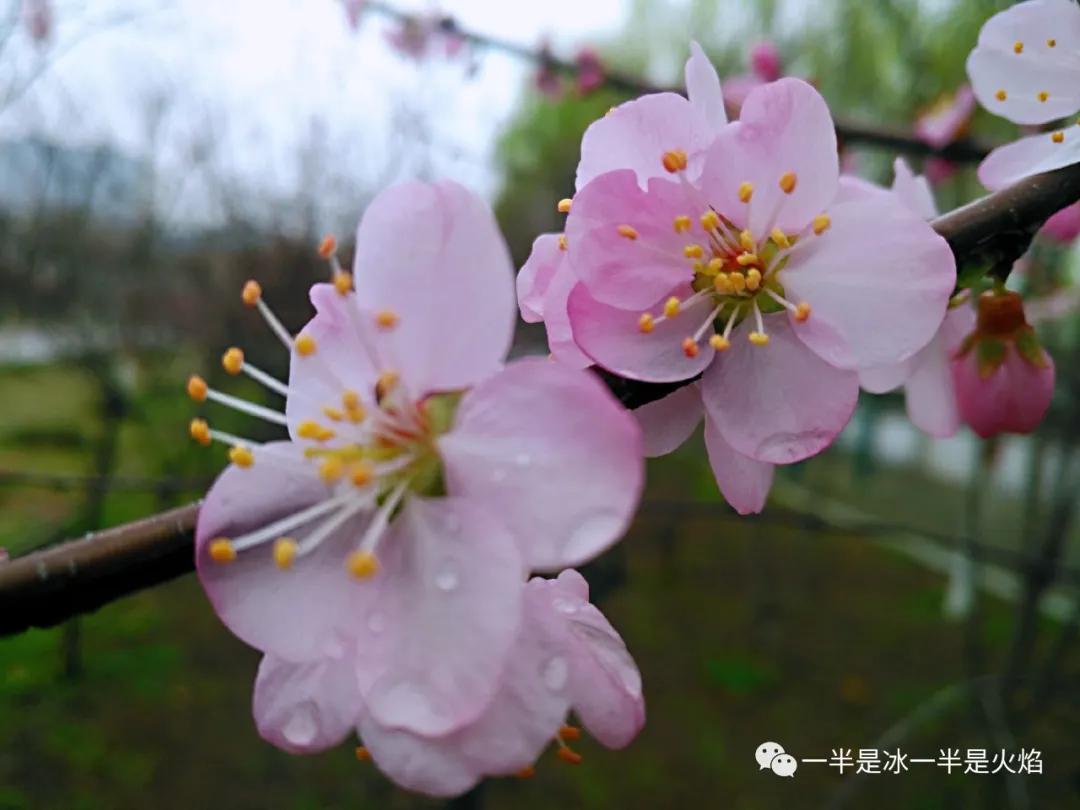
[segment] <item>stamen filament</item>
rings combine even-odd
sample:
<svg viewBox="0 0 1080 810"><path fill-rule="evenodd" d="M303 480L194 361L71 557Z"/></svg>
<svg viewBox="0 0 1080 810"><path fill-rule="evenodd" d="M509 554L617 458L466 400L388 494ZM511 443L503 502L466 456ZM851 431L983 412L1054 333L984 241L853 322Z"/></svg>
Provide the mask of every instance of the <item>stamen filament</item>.
<svg viewBox="0 0 1080 810"><path fill-rule="evenodd" d="M261 297L256 300L256 307L268 325L289 352L293 350L293 339L291 335L267 304L266 304Z"/></svg>
<svg viewBox="0 0 1080 810"><path fill-rule="evenodd" d="M292 530L301 526L338 508L350 500L357 497L355 492L351 490L326 499L305 509L271 523L261 529L235 539L233 543L234 549L238 551L254 547L270 540L289 534Z"/></svg>
<svg viewBox="0 0 1080 810"><path fill-rule="evenodd" d="M210 388L207 392L207 398L220 404L279 425L287 426L288 422L284 414L274 410Z"/></svg>
<svg viewBox="0 0 1080 810"><path fill-rule="evenodd" d="M330 535L361 510L371 505L372 499L365 494L360 494L354 489L350 489L344 495L346 502L338 512L329 518L310 535L297 545L296 552L296 557L302 557L315 549Z"/></svg>

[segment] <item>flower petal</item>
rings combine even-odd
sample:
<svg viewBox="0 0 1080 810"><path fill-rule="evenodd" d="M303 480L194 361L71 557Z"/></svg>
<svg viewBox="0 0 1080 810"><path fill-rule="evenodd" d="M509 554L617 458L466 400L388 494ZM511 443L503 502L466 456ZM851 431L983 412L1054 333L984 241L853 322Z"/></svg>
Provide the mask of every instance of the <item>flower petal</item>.
<svg viewBox="0 0 1080 810"><path fill-rule="evenodd" d="M554 570L588 561L619 539L630 523L641 492L643 473L640 430L635 422L593 374L536 358L519 360L469 392L462 401L452 430L438 440L449 492L497 506L496 515L510 531L529 569Z"/></svg>
<svg viewBox="0 0 1080 810"><path fill-rule="evenodd" d="M894 181L892 187L892 192L907 209L922 219L929 220L938 216L938 209L929 183L925 177L915 175L903 158L897 158L894 162Z"/></svg>
<svg viewBox="0 0 1080 810"><path fill-rule="evenodd" d="M748 343L748 335L753 326L752 319L743 322L732 334L732 349L720 354L702 378L702 389L706 412L726 442L738 452L758 461L780 464L792 463L814 455L829 445L850 419L857 401L858 379L856 373L838 369L822 360L802 342L784 315L772 315L765 318L768 345L759 347Z"/></svg>
<svg viewBox="0 0 1080 810"><path fill-rule="evenodd" d="M700 345L698 354L692 358L685 355L682 344L709 316L711 304L704 299L686 308L677 316L657 324L649 334L643 334L639 328L640 312L612 307L594 300L584 285L579 283L571 292L568 303L569 316L575 341L580 348L599 365L621 376L651 382L672 382L687 379L700 373L711 362L714 352L707 341Z"/></svg>
<svg viewBox="0 0 1080 810"><path fill-rule="evenodd" d="M375 721L386 727L406 729L427 736L443 735L474 721L494 697L509 651L519 630L523 579L522 561L513 539L481 501L453 497L430 499L410 497L380 545L379 600L366 615L351 614L352 621L359 625L358 666L365 705Z"/></svg>
<svg viewBox="0 0 1080 810"><path fill-rule="evenodd" d="M867 392L874 394L883 394L894 390L905 383L911 374L911 367L915 357L893 364L870 367L858 370L860 387ZM926 351L933 342L919 352Z"/></svg>
<svg viewBox="0 0 1080 810"><path fill-rule="evenodd" d="M563 260L546 293L544 300L545 323L550 351L558 362L573 368L584 369L594 363L580 348L574 338L568 310L568 298L573 289L579 283L570 266L569 261Z"/></svg>
<svg viewBox="0 0 1080 810"><path fill-rule="evenodd" d="M693 275L691 263L683 254L684 247L691 243L708 244L697 217L706 207L704 200L695 198L691 187L660 179L650 180L646 191L639 187L632 171L621 170L607 173L595 179L578 193L566 223L570 259L574 273L588 288L591 296L612 306L641 310L652 305L679 284L689 285ZM693 230L683 233L675 232L674 223L677 216L690 216ZM632 238L622 235L619 228L633 228Z"/></svg>
<svg viewBox="0 0 1080 810"><path fill-rule="evenodd" d="M910 373L905 386L907 412L913 423L929 435L939 438L953 436L959 425L959 414L950 367L951 357L975 326L975 311L970 305L962 305L949 310L940 330L933 340L910 361Z"/></svg>
<svg viewBox="0 0 1080 810"><path fill-rule="evenodd" d="M800 232L835 199L838 187L839 163L834 125L826 103L816 89L800 79L784 78L753 90L742 107L739 121L722 130L706 155L701 185L713 206L738 225L748 227L760 237L776 226L788 232ZM749 207L738 200L739 188L743 182L753 183L754 191ZM795 173L796 185L790 194L780 188L781 177L789 172Z"/></svg>
<svg viewBox="0 0 1080 810"><path fill-rule="evenodd" d="M543 234L535 239L529 258L519 272L516 279L517 296L522 319L529 323L541 322L544 318L544 298L558 268L562 264L565 252L559 249L559 234Z"/></svg>
<svg viewBox="0 0 1080 810"><path fill-rule="evenodd" d="M261 661L256 679L253 701L253 711L259 734L265 739L280 748L294 754L316 753L338 745L352 733L361 709L361 702L354 669L349 658L327 659L300 664L287 662L266 654Z"/></svg>
<svg viewBox="0 0 1080 810"><path fill-rule="evenodd" d="M357 301L363 311L393 310L401 320L385 338L390 347L389 354L405 383L418 393L459 388L483 378L499 367L510 345L514 326L513 270L509 253L487 203L452 181L430 185L414 182L397 185L378 195L365 212L357 231L354 270Z"/></svg>
<svg viewBox="0 0 1080 810"><path fill-rule="evenodd" d="M692 435L702 418L703 408L699 386L693 384L682 387L662 398L630 411L641 426L644 439L644 453L647 458L663 456L676 450Z"/></svg>
<svg viewBox="0 0 1080 810"><path fill-rule="evenodd" d="M1072 125L1061 131L1061 143L1055 142L1053 133L1045 132L1023 138L994 150L980 165L978 171L979 180L990 190L999 190L1029 176L1057 169L1080 162L1080 126Z"/></svg>
<svg viewBox="0 0 1080 810"><path fill-rule="evenodd" d="M1031 0L1018 4L990 18L980 32L978 45L968 57L967 70L979 102L987 109L1018 124L1043 124L1074 112L1080 107L1080 8L1066 0ZM1045 101L1038 99L1040 91L1048 94ZM999 91L1005 91L1004 100L998 96Z"/></svg>
<svg viewBox="0 0 1080 810"><path fill-rule="evenodd" d="M1002 432L1031 433L1040 424L1052 400L1055 378L1055 369L1052 358L1046 353L1047 365L1041 368L1034 366L1021 357L1013 344L1008 344L1003 362L987 379L980 375L974 350L961 357L952 360L951 364L960 418L984 439Z"/></svg>
<svg viewBox="0 0 1080 810"><path fill-rule="evenodd" d="M683 149L691 160L691 170L698 162L695 157L710 144L714 134L710 121L690 101L674 92L646 95L620 105L588 127L584 135L581 147L581 159L577 169L576 188L580 192L588 184L601 175L616 170L631 170L634 181L644 188L649 178L669 176L662 163L663 153Z"/></svg>
<svg viewBox="0 0 1080 810"><path fill-rule="evenodd" d="M364 609L372 593L347 575L345 558L367 521L366 515L352 519L309 554L297 560L289 571L275 567L270 543L239 552L235 560L225 564L212 562L208 551L211 541L219 537L235 538L325 500L331 494L310 463L304 461L301 447L282 441L255 450L255 463L249 468L228 467L214 484L200 509L196 537L196 562L199 578L221 620L244 642L284 660L299 662L322 658L339 650L354 634L355 615ZM326 518L288 533L299 543Z"/></svg>
<svg viewBox="0 0 1080 810"><path fill-rule="evenodd" d="M706 415L705 442L710 464L720 491L729 504L741 515L760 513L763 509L773 482L775 465L755 460L738 452L727 443L711 418Z"/></svg>
<svg viewBox="0 0 1080 810"><path fill-rule="evenodd" d="M714 131L718 131L728 123L722 90L718 74L699 44L692 40L690 44L691 55L685 66L685 82L690 103Z"/></svg>
<svg viewBox="0 0 1080 810"><path fill-rule="evenodd" d="M789 299L808 302L812 311L807 327L818 319L842 337L849 355L837 355L837 342L822 330L800 329L799 336L825 359L837 365L864 368L902 362L928 343L941 324L956 278L955 259L946 241L919 217L909 211L892 195L879 195L837 205L830 212L832 225L822 236L808 236L809 241L796 250L779 276Z"/></svg>

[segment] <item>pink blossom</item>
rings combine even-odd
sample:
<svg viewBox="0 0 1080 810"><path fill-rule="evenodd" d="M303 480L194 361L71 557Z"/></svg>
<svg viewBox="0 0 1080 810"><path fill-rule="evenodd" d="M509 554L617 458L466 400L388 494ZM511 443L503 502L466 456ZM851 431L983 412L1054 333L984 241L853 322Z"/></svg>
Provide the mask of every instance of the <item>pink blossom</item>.
<svg viewBox="0 0 1080 810"><path fill-rule="evenodd" d="M50 0L23 0L22 11L23 23L27 32L32 40L39 44L45 43L50 38L53 28L53 10Z"/></svg>
<svg viewBox="0 0 1080 810"><path fill-rule="evenodd" d="M1080 236L1080 201L1060 210L1047 220L1040 232L1044 236L1056 242L1063 244L1070 244Z"/></svg>
<svg viewBox="0 0 1080 810"><path fill-rule="evenodd" d="M428 57L436 47L441 45L444 57L452 58L458 55L467 43L465 39L458 31L452 18L436 13L406 17L398 23L397 27L385 33L387 40L395 50L404 56L420 61Z"/></svg>
<svg viewBox="0 0 1080 810"><path fill-rule="evenodd" d="M359 26L360 19L366 6L366 0L344 0L343 4L348 24L351 29L355 31Z"/></svg>
<svg viewBox="0 0 1080 810"><path fill-rule="evenodd" d="M748 56L750 72L730 77L724 80L723 85L724 94L728 101L737 107L741 107L749 93L754 89L764 84L775 81L783 76L783 65L779 50L773 42L765 41L751 47Z"/></svg>
<svg viewBox="0 0 1080 810"><path fill-rule="evenodd" d="M1080 107L1080 6L1070 0L1026 0L995 15L983 25L977 45L967 60L968 74L979 102L989 111L1022 125L1042 125L1075 114ZM1028 136L993 151L979 167L979 178L989 189L999 189L1027 176L1063 167L1080 161L1080 127L1066 125L1062 129Z"/></svg>
<svg viewBox="0 0 1080 810"><path fill-rule="evenodd" d="M915 134L923 142L937 149L941 149L959 139L965 134L976 108L976 97L970 85L964 84L955 93L942 96L934 105L919 115L915 124Z"/></svg>
<svg viewBox="0 0 1080 810"><path fill-rule="evenodd" d="M1041 347L1033 329L1026 322L1020 296L1012 292L997 293L987 292L978 298L978 319L975 331L968 336L952 359L951 366L960 416L980 437L985 438L1004 432L1031 433L1041 422L1051 402L1056 372L1052 359Z"/></svg>
<svg viewBox="0 0 1080 810"><path fill-rule="evenodd" d="M199 513L196 560L201 581L220 619L240 638L268 655L272 669L287 661L286 675L267 675L258 705L277 705L274 692L300 678L314 694L305 718L281 730L279 743L293 751L333 744L348 724L320 724L321 702L354 704L353 720L426 737L444 737L474 724L495 701L519 636L526 572L557 570L589 560L614 542L627 527L642 488L641 439L636 424L593 375L536 357L501 366L514 328L510 257L487 205L455 183L408 183L386 190L373 201L359 223L353 275L338 266L332 242L324 247L334 269L333 283L312 288L316 316L293 338L273 315L253 281L245 288L244 303L257 308L291 351L289 383L277 382L232 349L223 359L227 371L249 375L286 398L284 414L208 388L199 377L188 383L191 396L223 403L287 427L291 439L261 445L193 423L193 437L232 444L232 464L213 485ZM352 680L331 669L341 666L351 669Z"/></svg>
<svg viewBox="0 0 1080 810"><path fill-rule="evenodd" d="M580 94L587 95L602 86L606 79L604 68L598 53L592 48L583 48L577 55L575 60L577 68L576 79L577 88Z"/></svg>
<svg viewBox="0 0 1080 810"><path fill-rule="evenodd" d="M561 97L563 90L563 78L554 63L549 44L545 41L542 45L539 52L539 65L534 76L534 83L538 91L550 99L556 100Z"/></svg>
<svg viewBox="0 0 1080 810"><path fill-rule="evenodd" d="M941 438L953 435L958 428L960 421L950 367L950 359L974 326L975 319L974 310L967 302L957 301L948 311L937 333L928 344L911 357L899 363L860 370L860 384L867 392L882 393L900 387L904 388L907 413L914 424L929 435ZM909 210L926 220L936 217L938 212L931 190L925 178L915 176L901 158L894 163L895 177L891 193Z"/></svg>
<svg viewBox="0 0 1080 810"><path fill-rule="evenodd" d="M947 244L924 222L889 195L864 196L851 181L840 182L834 125L823 99L809 84L790 77L757 89L748 96L739 122L725 123L719 80L697 49L687 64L690 101L673 94L647 96L624 105L589 128L583 143L577 189L566 225L567 257L577 282L567 303L574 343L599 365L627 378L670 383L702 375L700 387L710 458L721 487L755 468L757 484L734 506L740 511L757 511L771 470L760 466L803 460L827 447L851 417L858 391L858 369L905 361L928 343L940 327L955 280L955 263ZM674 420L685 412L687 393L654 407Z"/></svg>

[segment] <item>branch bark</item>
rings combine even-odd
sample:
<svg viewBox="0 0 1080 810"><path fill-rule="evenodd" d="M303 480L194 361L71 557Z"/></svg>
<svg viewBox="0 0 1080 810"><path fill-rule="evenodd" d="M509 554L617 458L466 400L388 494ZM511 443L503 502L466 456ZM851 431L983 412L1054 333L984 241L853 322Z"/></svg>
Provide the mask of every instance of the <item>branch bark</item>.
<svg viewBox="0 0 1080 810"><path fill-rule="evenodd" d="M194 569L193 534L199 504L192 504L142 520L100 532L0 564L0 635L9 635L33 627L47 627L147 587L160 584ZM936 219L932 225L948 242L962 267L977 261L1011 265L1027 249L1034 234L1051 214L1080 199L1080 163L1049 173L1031 177ZM618 399L629 408L640 407L691 381L661 385L636 382L598 371Z"/></svg>

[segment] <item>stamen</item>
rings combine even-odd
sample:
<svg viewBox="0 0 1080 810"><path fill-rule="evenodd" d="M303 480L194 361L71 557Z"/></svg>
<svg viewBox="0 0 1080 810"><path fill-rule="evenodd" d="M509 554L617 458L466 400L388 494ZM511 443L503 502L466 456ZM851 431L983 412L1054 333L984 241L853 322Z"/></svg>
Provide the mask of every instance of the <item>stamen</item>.
<svg viewBox="0 0 1080 810"><path fill-rule="evenodd" d="M332 283L339 295L344 296L353 290L353 278L351 273L341 270L333 272Z"/></svg>
<svg viewBox="0 0 1080 810"><path fill-rule="evenodd" d="M688 164L688 157L685 151L681 150L672 150L663 153L662 158L662 164L666 171L670 173L674 173L685 170Z"/></svg>
<svg viewBox="0 0 1080 810"><path fill-rule="evenodd" d="M728 278L732 288L736 294L741 293L746 289L746 279L743 273L735 271L728 274Z"/></svg>
<svg viewBox="0 0 1080 810"><path fill-rule="evenodd" d="M706 266L706 271L708 275L716 276L723 270L724 264L723 259L717 257L710 260Z"/></svg>
<svg viewBox="0 0 1080 810"><path fill-rule="evenodd" d="M786 194L791 194L795 190L797 183L797 175L792 171L788 171L782 175L779 181L779 185L782 191Z"/></svg>
<svg viewBox="0 0 1080 810"><path fill-rule="evenodd" d="M563 761L569 764L578 765L582 763L582 756L568 747L564 745L556 749L556 755Z"/></svg>
<svg viewBox="0 0 1080 810"><path fill-rule="evenodd" d="M749 253L753 252L756 246L756 244L752 234L748 229L745 229L739 233L739 242L743 249Z"/></svg>
<svg viewBox="0 0 1080 810"><path fill-rule="evenodd" d="M189 379L187 385L187 393L192 400L199 402L205 401L208 391L208 387L204 379L197 375L192 375Z"/></svg>
<svg viewBox="0 0 1080 810"><path fill-rule="evenodd" d="M805 322L810 317L811 311L810 305L804 301L795 306L795 319L799 322Z"/></svg>
<svg viewBox="0 0 1080 810"><path fill-rule="evenodd" d="M237 555L234 546L227 538L220 537L213 540L209 545L208 549L210 557L215 563L224 564L234 561Z"/></svg>
<svg viewBox="0 0 1080 810"><path fill-rule="evenodd" d="M380 373L375 386L376 399L381 402L397 385L400 379L399 373L392 369L386 369Z"/></svg>
<svg viewBox="0 0 1080 810"><path fill-rule="evenodd" d="M255 305L260 313L264 320L288 351L292 352L293 344L293 340L291 335L261 297L261 292L260 296L255 298ZM248 290L245 286L245 303L247 300L246 294ZM250 285L255 282L249 282Z"/></svg>
<svg viewBox="0 0 1080 810"><path fill-rule="evenodd" d="M1049 39L1048 39L1046 43L1049 48L1055 48L1057 43L1055 39L1051 38Z"/></svg>
<svg viewBox="0 0 1080 810"><path fill-rule="evenodd" d="M759 308L755 299L752 305L757 329L749 334L749 341L753 344L759 346L764 346L768 344L769 340L768 335L765 333L763 319Z"/></svg>
<svg viewBox="0 0 1080 810"><path fill-rule="evenodd" d="M738 315L742 308L742 304L734 307L725 326L722 336L726 344L730 345L729 341L731 333L733 329Z"/></svg>
<svg viewBox="0 0 1080 810"><path fill-rule="evenodd" d="M241 352L242 365L241 363L240 371L265 387L283 396L287 397L291 395L290 390L287 385L265 372L244 360Z"/></svg>
<svg viewBox="0 0 1080 810"><path fill-rule="evenodd" d="M710 345L716 352L723 352L730 348L730 341L726 338L719 334L715 334L710 337Z"/></svg>
<svg viewBox="0 0 1080 810"><path fill-rule="evenodd" d="M557 208L558 212L564 214L568 214L571 210L572 204L572 200L569 198L564 198L558 201Z"/></svg>
<svg viewBox="0 0 1080 810"><path fill-rule="evenodd" d="M1045 103L1049 97L1049 93L1045 91L1042 91L1037 94L1038 101Z"/></svg>
<svg viewBox="0 0 1080 810"><path fill-rule="evenodd" d="M338 456L330 456L321 461L318 472L321 479L327 484L331 484L339 480L343 475L345 471L345 464Z"/></svg>
<svg viewBox="0 0 1080 810"><path fill-rule="evenodd" d="M1001 102L1005 102L1007 99L1007 92L1003 89L999 89L995 94L996 99Z"/></svg>
<svg viewBox="0 0 1080 810"><path fill-rule="evenodd" d="M337 246L335 236L328 234L323 238L318 247L318 255L325 260L328 259L335 254Z"/></svg>
<svg viewBox="0 0 1080 810"><path fill-rule="evenodd" d="M298 354L303 357L309 356L315 353L317 349L317 343L313 337L306 333L298 336L295 341L295 347Z"/></svg>
<svg viewBox="0 0 1080 810"><path fill-rule="evenodd" d="M250 468L254 463L254 456L250 448L240 445L231 448L229 452L230 461L237 466L243 468Z"/></svg>
<svg viewBox="0 0 1080 810"><path fill-rule="evenodd" d="M819 236L831 227L831 217L825 212L814 217L812 222L814 234Z"/></svg>
<svg viewBox="0 0 1080 810"><path fill-rule="evenodd" d="M558 240L558 246L561 251L565 251L568 249L567 240L565 234L560 234Z"/></svg>
<svg viewBox="0 0 1080 810"><path fill-rule="evenodd" d="M302 557L311 552L359 511L370 506L372 501L368 498L359 496L354 492L350 491L345 494L350 500L346 501L336 514L331 516L310 535L297 546L297 556Z"/></svg>
<svg viewBox="0 0 1080 810"><path fill-rule="evenodd" d="M237 375L241 372L244 361L244 354L239 348L231 347L222 355L222 365L225 371L231 375Z"/></svg>
<svg viewBox="0 0 1080 810"><path fill-rule="evenodd" d="M642 313L638 322L638 328L641 333L647 334L652 332L655 324L653 316L648 313Z"/></svg>
<svg viewBox="0 0 1080 810"><path fill-rule="evenodd" d="M378 328L385 331L393 329L396 326L400 319L397 313L390 309L382 309L377 312L375 316L375 323Z"/></svg>
<svg viewBox="0 0 1080 810"><path fill-rule="evenodd" d="M728 295L732 293L734 289L730 276L724 273L719 273L714 280L714 287L719 294Z"/></svg>
<svg viewBox="0 0 1080 810"><path fill-rule="evenodd" d="M262 291L261 286L256 280L248 280L245 284L242 290L242 300L246 307L254 307L261 299Z"/></svg>
<svg viewBox="0 0 1080 810"><path fill-rule="evenodd" d="M636 240L638 237L638 232L632 226L625 224L617 226L617 230L620 236L632 240Z"/></svg>
<svg viewBox="0 0 1080 810"><path fill-rule="evenodd" d="M581 731L579 727L568 725L564 725L559 730L558 734L559 738L565 742L571 742L579 740L581 736Z"/></svg>
<svg viewBox="0 0 1080 810"><path fill-rule="evenodd" d="M748 290L752 292L757 290L759 288L762 278L761 272L756 268L751 268L746 275L746 286Z"/></svg>
<svg viewBox="0 0 1080 810"><path fill-rule="evenodd" d="M349 555L346 565L351 574L360 578L369 577L378 571L378 563L374 556L375 550L389 523L390 518L411 482L407 479L395 487L386 498L373 517L356 551Z"/></svg>
<svg viewBox="0 0 1080 810"><path fill-rule="evenodd" d="M369 578L377 573L379 569L379 565L377 560L374 555L369 552L360 551L356 551L351 553L347 559L347 567L350 574L359 579L365 579Z"/></svg>
<svg viewBox="0 0 1080 810"><path fill-rule="evenodd" d="M272 552L275 565L282 570L287 570L291 568L297 555L297 545L296 541L288 537L280 537L275 541Z"/></svg>
<svg viewBox="0 0 1080 810"><path fill-rule="evenodd" d="M753 183L748 182L744 182L740 184L738 191L738 197L740 201L745 204L749 203L751 201L754 189Z"/></svg>
<svg viewBox="0 0 1080 810"><path fill-rule="evenodd" d="M1022 41L1016 41L1013 46L1014 53L1018 54L1022 53L1024 49L1024 45Z"/></svg>
<svg viewBox="0 0 1080 810"><path fill-rule="evenodd" d="M718 214L714 210L710 209L701 215L700 220L702 226L706 231L710 231L719 229L721 222ZM687 218L688 226L689 228L689 218Z"/></svg>
<svg viewBox="0 0 1080 810"><path fill-rule="evenodd" d="M692 225L690 217L685 215L680 215L675 217L673 224L674 229L676 233L683 233L689 231Z"/></svg>
<svg viewBox="0 0 1080 810"><path fill-rule="evenodd" d="M365 746L361 745L356 747L354 753L357 760L363 762L371 761L371 755L369 750Z"/></svg>
<svg viewBox="0 0 1080 810"><path fill-rule="evenodd" d="M288 422L284 414L268 408L213 389L207 389L207 398L218 403L255 417L277 424L287 426Z"/></svg>
<svg viewBox="0 0 1080 810"><path fill-rule="evenodd" d="M357 495L351 491L327 499L291 515L282 518L262 528L234 540L233 546L237 552L246 550L273 539L286 536L294 530L332 511L353 500L357 500ZM367 501L359 499L362 504Z"/></svg>
<svg viewBox="0 0 1080 810"><path fill-rule="evenodd" d="M672 296L665 302L663 310L665 318L672 318L678 315L680 311L680 300L676 297Z"/></svg>
<svg viewBox="0 0 1080 810"><path fill-rule="evenodd" d="M791 243L787 235L778 227L774 227L772 230L770 235L774 243L779 247L785 249L790 247Z"/></svg>
<svg viewBox="0 0 1080 810"><path fill-rule="evenodd" d="M748 252L736 256L736 261L740 266L745 267L758 264L760 260L756 253Z"/></svg>
<svg viewBox="0 0 1080 810"><path fill-rule="evenodd" d="M368 485L375 478L375 471L371 464L365 461L360 461L351 467L350 479L353 485L359 488Z"/></svg>
<svg viewBox="0 0 1080 810"><path fill-rule="evenodd" d="M299 438L323 442L333 439L337 434L331 429L321 425L313 420L303 420L297 426L296 431Z"/></svg>
<svg viewBox="0 0 1080 810"><path fill-rule="evenodd" d="M683 251L686 258L691 259L701 259L704 255L704 250L699 244L691 244L685 246Z"/></svg>
<svg viewBox="0 0 1080 810"><path fill-rule="evenodd" d="M684 355L688 358L692 359L698 356L699 352L699 347L696 341L691 337L686 337L682 343L682 348Z"/></svg>
<svg viewBox="0 0 1080 810"><path fill-rule="evenodd" d="M1059 144L1063 142L1065 136L1063 131L1059 131L1053 133L1051 137L1054 143Z"/></svg>
<svg viewBox="0 0 1080 810"><path fill-rule="evenodd" d="M209 446L211 439L208 423L203 419L192 419L189 425L189 433L192 439L205 446Z"/></svg>

